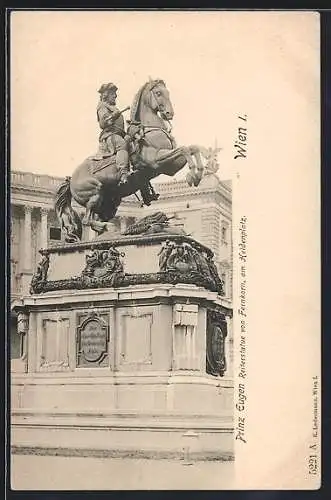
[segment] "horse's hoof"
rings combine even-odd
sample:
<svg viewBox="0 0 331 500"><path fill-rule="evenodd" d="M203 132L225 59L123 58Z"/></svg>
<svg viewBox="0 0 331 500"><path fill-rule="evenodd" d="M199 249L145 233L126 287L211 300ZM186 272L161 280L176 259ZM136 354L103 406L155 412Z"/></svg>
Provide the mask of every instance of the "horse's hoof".
<svg viewBox="0 0 331 500"><path fill-rule="evenodd" d="M192 187L193 181L192 177L188 174L186 177L186 181L190 187L191 185Z"/></svg>
<svg viewBox="0 0 331 500"><path fill-rule="evenodd" d="M106 222L94 221L92 222L91 223L91 229L95 231L98 235L102 234L108 230L107 224Z"/></svg>

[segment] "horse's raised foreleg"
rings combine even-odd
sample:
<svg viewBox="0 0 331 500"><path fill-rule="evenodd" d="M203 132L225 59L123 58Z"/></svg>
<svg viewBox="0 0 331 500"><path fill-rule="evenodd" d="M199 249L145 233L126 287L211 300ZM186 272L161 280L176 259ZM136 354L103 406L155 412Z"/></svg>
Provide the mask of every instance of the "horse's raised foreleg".
<svg viewBox="0 0 331 500"><path fill-rule="evenodd" d="M168 151L159 151L158 157L157 161L161 163L164 161L175 161L181 158L183 158L185 162L183 165L183 168L187 163L189 170L186 179L187 183L191 186L195 181L195 175L194 171L195 169L195 165L193 161L192 156L188 148L184 146L182 146L175 149Z"/></svg>
<svg viewBox="0 0 331 500"><path fill-rule="evenodd" d="M169 161L178 159L181 155L185 158L189 168L191 169L195 166L188 148L184 146L182 146L172 150L160 150L157 155L156 159L157 163L161 163L165 161Z"/></svg>
<svg viewBox="0 0 331 500"><path fill-rule="evenodd" d="M185 162L183 166L188 165L189 171L186 177L186 181L190 186L194 184L196 186L198 185L201 179L199 179L198 174L194 171L196 170L196 166L192 158L193 152L187 146L182 146L172 150L159 150L157 157L157 162L161 163L164 162L175 161L182 157Z"/></svg>
<svg viewBox="0 0 331 500"><path fill-rule="evenodd" d="M196 166L194 173L194 177L193 182L194 186L198 186L203 176L204 166L201 159L201 152L199 147L197 146L189 146L188 148L190 152L191 155L195 158Z"/></svg>

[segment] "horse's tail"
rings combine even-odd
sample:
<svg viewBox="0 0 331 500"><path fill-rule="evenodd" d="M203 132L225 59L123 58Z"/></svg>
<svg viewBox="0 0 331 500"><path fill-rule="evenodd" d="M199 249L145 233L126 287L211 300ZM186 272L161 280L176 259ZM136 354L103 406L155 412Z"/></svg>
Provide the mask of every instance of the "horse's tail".
<svg viewBox="0 0 331 500"><path fill-rule="evenodd" d="M60 185L56 193L55 198L55 210L58 218L61 224L61 228L62 228L65 234L65 241L71 243L76 242L81 240L82 236L82 223L78 214L73 208L71 204L72 196L70 188L70 177L66 177L65 181Z"/></svg>

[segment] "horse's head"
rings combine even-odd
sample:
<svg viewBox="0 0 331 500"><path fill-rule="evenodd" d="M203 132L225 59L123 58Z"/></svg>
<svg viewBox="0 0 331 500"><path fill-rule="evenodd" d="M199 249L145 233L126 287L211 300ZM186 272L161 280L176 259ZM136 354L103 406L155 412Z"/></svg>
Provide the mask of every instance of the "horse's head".
<svg viewBox="0 0 331 500"><path fill-rule="evenodd" d="M164 120L170 120L174 117L174 112L171 101L170 102L169 92L163 80L150 80L142 86L137 93L132 104L130 118L132 122L140 122L144 121L144 114L147 110L151 110L154 115L160 114L160 117Z"/></svg>
<svg viewBox="0 0 331 500"><path fill-rule="evenodd" d="M155 113L159 112L162 119L167 120L172 120L174 113L168 90L163 80L154 80L149 82L146 86L144 94L144 101Z"/></svg>

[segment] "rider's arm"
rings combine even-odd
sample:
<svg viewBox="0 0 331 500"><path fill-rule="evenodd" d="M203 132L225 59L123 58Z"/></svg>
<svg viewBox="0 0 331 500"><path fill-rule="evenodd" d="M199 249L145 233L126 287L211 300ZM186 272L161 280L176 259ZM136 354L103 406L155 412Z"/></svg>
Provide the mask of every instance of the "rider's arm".
<svg viewBox="0 0 331 500"><path fill-rule="evenodd" d="M115 106L112 110L108 107L100 105L98 109L98 117L100 126L103 130L105 128L114 122L120 115L120 114Z"/></svg>

